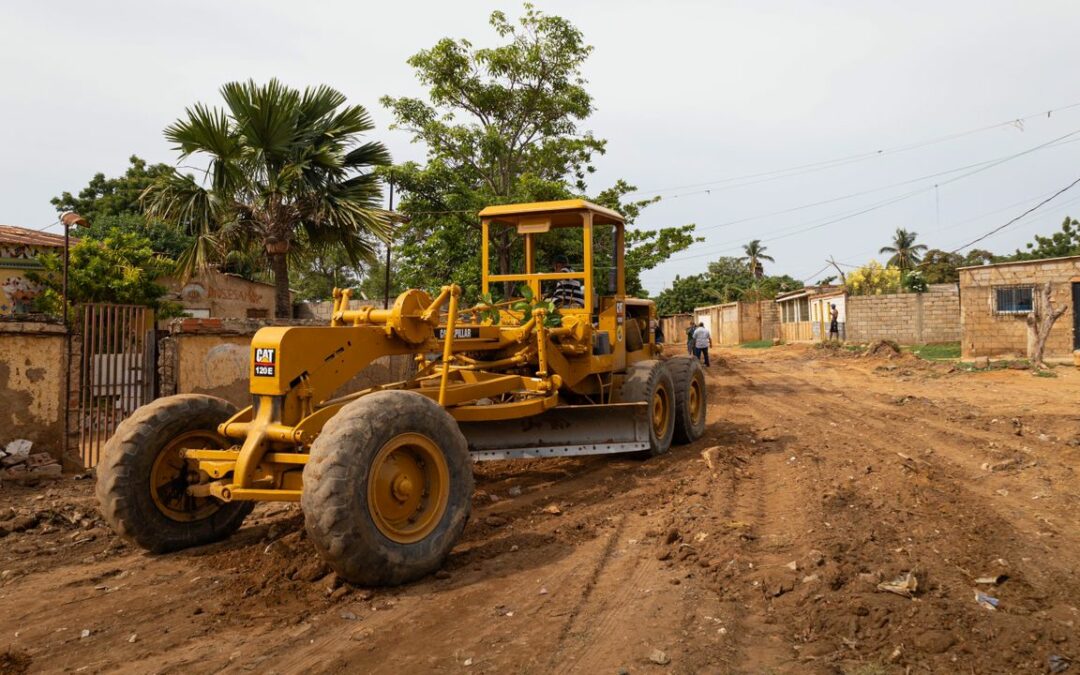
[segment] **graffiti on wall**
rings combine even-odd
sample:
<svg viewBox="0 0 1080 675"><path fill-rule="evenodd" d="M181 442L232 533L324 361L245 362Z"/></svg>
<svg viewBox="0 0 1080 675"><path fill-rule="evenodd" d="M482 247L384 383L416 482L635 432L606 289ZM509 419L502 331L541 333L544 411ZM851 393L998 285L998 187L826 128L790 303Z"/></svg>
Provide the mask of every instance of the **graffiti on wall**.
<svg viewBox="0 0 1080 675"><path fill-rule="evenodd" d="M0 314L8 315L29 313L33 311L33 300L42 290L41 285L31 281L20 274L10 274L0 277Z"/></svg>
<svg viewBox="0 0 1080 675"><path fill-rule="evenodd" d="M26 245L4 243L0 243L0 258L27 260L35 258L40 252L37 248Z"/></svg>

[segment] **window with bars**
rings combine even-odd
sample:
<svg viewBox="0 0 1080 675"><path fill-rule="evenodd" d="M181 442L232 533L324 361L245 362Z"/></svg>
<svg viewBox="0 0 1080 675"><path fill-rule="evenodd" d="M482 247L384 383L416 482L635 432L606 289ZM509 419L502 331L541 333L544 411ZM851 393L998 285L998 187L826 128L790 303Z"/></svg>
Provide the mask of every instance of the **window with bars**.
<svg viewBox="0 0 1080 675"><path fill-rule="evenodd" d="M996 314L1027 314L1033 311L1034 293L1034 287L1030 285L1018 285L1014 286L1002 286L994 287L994 310Z"/></svg>

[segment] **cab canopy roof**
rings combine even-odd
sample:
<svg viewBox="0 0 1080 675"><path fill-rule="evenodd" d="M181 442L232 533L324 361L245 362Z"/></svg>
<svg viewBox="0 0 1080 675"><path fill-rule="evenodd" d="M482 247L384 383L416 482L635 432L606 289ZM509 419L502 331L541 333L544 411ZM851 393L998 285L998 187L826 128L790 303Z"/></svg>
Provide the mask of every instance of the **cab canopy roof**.
<svg viewBox="0 0 1080 675"><path fill-rule="evenodd" d="M488 218L495 222L510 225L518 225L521 219L530 219L539 216L550 217L551 225L556 227L581 226L580 213L584 211L593 213L593 223L597 225L624 224L624 218L617 212L581 199L566 200L489 206L480 211L479 217Z"/></svg>

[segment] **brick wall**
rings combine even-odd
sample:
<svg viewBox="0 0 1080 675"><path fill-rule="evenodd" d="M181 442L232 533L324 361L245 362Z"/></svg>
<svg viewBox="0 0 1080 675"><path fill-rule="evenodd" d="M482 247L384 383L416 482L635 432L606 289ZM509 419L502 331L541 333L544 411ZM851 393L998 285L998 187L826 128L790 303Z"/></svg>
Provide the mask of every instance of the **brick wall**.
<svg viewBox="0 0 1080 675"><path fill-rule="evenodd" d="M779 305L773 300L763 300L758 303L760 315L760 339L765 340L773 340L779 336Z"/></svg>
<svg viewBox="0 0 1080 675"><path fill-rule="evenodd" d="M714 346L730 346L763 339L763 331L768 333L766 339L771 339L775 333L775 326L777 319L776 302L772 300L756 302L735 302L694 309L694 320L704 322L709 328L713 337Z"/></svg>
<svg viewBox="0 0 1080 675"><path fill-rule="evenodd" d="M997 314L994 307L995 286L1034 285L1036 300L1042 284L1048 282L1052 283L1052 296L1055 307L1068 306L1068 310L1054 325L1046 347L1046 356L1054 358L1068 357L1074 349L1073 327L1074 323L1071 293L1072 282L1080 282L1080 257L994 265L963 269L960 273L962 340L962 354L965 358L1010 354L1025 355L1027 351L1027 328L1024 314Z"/></svg>
<svg viewBox="0 0 1080 675"><path fill-rule="evenodd" d="M665 344L674 344L685 345L686 341L686 331L690 325L693 319L693 315L689 314L679 314L661 317L660 320Z"/></svg>
<svg viewBox="0 0 1080 675"><path fill-rule="evenodd" d="M960 322L960 296L956 284L935 284L925 293L908 293L866 296L848 296L846 303L846 339L853 342L869 342L879 339L890 339L902 344L919 344L957 341L961 339Z"/></svg>

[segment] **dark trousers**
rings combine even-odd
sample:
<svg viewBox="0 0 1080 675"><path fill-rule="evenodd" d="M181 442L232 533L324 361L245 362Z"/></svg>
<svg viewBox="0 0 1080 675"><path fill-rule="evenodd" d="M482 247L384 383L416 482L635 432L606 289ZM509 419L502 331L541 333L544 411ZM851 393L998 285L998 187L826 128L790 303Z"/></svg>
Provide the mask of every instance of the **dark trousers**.
<svg viewBox="0 0 1080 675"><path fill-rule="evenodd" d="M832 320L830 324L829 339L831 339L835 335L837 340L841 339L837 320Z"/></svg>
<svg viewBox="0 0 1080 675"><path fill-rule="evenodd" d="M694 344L692 340L688 340L687 345L688 354L694 356L696 356L695 351L693 344Z"/></svg>
<svg viewBox="0 0 1080 675"><path fill-rule="evenodd" d="M703 360L706 367L710 367L709 354L709 347L700 348L694 347L694 356L700 360L704 359Z"/></svg>

